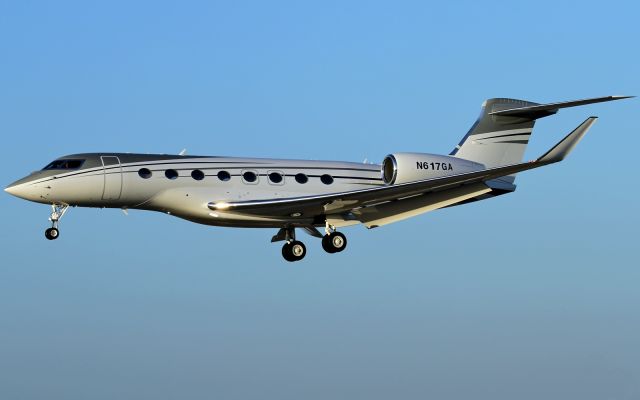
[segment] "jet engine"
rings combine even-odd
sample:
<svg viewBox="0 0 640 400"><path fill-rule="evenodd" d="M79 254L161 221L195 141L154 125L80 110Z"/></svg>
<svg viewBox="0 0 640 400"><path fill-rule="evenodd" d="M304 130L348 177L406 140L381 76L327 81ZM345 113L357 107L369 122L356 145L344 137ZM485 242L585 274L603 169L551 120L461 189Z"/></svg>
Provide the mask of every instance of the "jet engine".
<svg viewBox="0 0 640 400"><path fill-rule="evenodd" d="M381 171L383 180L387 185L403 183L471 172L486 169L483 164L478 163L450 156L421 153L394 153L385 157L382 164Z"/></svg>

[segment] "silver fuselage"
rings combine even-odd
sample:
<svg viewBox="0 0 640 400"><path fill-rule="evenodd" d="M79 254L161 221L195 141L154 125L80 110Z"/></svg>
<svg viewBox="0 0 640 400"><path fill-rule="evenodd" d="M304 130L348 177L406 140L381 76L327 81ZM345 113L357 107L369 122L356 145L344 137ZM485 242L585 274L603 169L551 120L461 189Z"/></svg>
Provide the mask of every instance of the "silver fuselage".
<svg viewBox="0 0 640 400"><path fill-rule="evenodd" d="M133 154L123 153L89 153L65 156L57 160L83 160L79 168L41 170L15 182L6 189L9 193L31 201L49 204L67 204L72 206L152 210L169 214L201 224L246 227L278 227L282 225L282 218L247 216L235 213L213 212L207 207L208 203L295 197L356 190L383 184L379 165L347 162L245 158ZM296 221L303 224L323 225L325 221L316 221L302 217ZM242 176L247 172L254 173L257 179L251 183ZM301 184L295 177L302 173L308 180ZM229 174L229 180L223 180L217 175L221 172ZM167 177L167 171L175 171L178 175L172 179ZM269 174L278 174L283 180L270 179ZM322 180L323 175L331 176L331 180L325 178L325 184ZM151 175L141 173L145 169L149 171Z"/></svg>

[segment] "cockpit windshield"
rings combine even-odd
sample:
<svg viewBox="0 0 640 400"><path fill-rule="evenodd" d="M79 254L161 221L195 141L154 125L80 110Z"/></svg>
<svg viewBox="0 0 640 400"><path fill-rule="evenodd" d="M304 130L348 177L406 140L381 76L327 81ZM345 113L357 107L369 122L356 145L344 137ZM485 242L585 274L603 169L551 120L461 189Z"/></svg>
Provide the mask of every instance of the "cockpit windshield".
<svg viewBox="0 0 640 400"><path fill-rule="evenodd" d="M56 160L50 163L42 169L44 170L66 170L77 169L81 167L85 160L77 159L59 159L61 160Z"/></svg>

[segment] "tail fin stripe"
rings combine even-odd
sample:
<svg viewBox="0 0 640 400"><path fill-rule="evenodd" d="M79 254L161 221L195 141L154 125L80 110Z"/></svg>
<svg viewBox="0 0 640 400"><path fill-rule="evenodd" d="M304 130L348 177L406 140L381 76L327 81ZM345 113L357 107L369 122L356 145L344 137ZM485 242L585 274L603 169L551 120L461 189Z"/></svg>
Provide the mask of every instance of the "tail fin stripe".
<svg viewBox="0 0 640 400"><path fill-rule="evenodd" d="M530 134L533 130L530 128L525 128L523 129L500 130L498 130L470 135L469 138L474 140L487 138L497 134L503 135L516 134Z"/></svg>
<svg viewBox="0 0 640 400"><path fill-rule="evenodd" d="M501 143L518 144L528 144L528 140L506 140L508 141L503 141L491 142L494 143Z"/></svg>
<svg viewBox="0 0 640 400"><path fill-rule="evenodd" d="M507 137L522 136L529 136L531 135L531 131L527 131L529 132L515 133L503 135L490 136L486 137L479 138L475 138L472 140L483 140L490 139Z"/></svg>

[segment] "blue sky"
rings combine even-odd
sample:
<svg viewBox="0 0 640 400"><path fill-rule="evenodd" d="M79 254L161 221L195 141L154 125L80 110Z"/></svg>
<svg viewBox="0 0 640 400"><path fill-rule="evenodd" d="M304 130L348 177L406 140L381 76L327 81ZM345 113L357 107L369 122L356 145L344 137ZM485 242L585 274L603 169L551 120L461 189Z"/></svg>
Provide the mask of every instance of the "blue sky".
<svg viewBox="0 0 640 400"><path fill-rule="evenodd" d="M525 157L535 158L591 114L601 118L566 162L520 175L518 192L493 200L440 211L379 229L349 228L347 252L326 256L315 238L305 238L310 253L302 263L283 263L279 246L268 243L273 231L211 228L162 215L133 211L126 217L118 210L72 209L62 222L60 240L45 241L48 207L1 195L3 229L0 275L0 397L15 399L211 398L226 399L466 398L493 399L637 399L640 395L640 264L638 254L637 99L565 110L538 123ZM0 4L0 131L5 139L0 180L5 185L63 154L107 151L203 154L377 161L397 150L449 153L475 119L485 97L513 97L544 103L614 94L640 95L638 6L633 2L292 2L19 2Z"/></svg>

